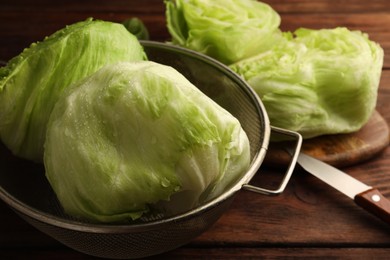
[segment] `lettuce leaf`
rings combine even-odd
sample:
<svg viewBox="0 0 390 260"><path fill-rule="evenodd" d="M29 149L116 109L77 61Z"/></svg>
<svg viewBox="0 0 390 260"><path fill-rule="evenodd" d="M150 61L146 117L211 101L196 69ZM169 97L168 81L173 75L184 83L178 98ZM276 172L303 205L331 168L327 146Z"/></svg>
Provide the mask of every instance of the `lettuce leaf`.
<svg viewBox="0 0 390 260"><path fill-rule="evenodd" d="M106 66L73 87L57 102L50 118L45 146L45 163L46 175L65 211L74 216L100 222L111 222L124 221L138 218L151 209L157 209L167 214L175 214L192 208L207 200L220 194L246 172L250 161L249 141L238 120L204 94L173 68L149 61L123 62Z"/></svg>
<svg viewBox="0 0 390 260"><path fill-rule="evenodd" d="M292 33L285 33L282 41L272 49L258 55L231 65L230 67L245 78L258 94L265 106L272 125L300 132L305 139L326 134L350 133L358 130L367 122L376 106L377 94L383 62L383 49L376 43L370 40L367 35L359 31L351 31L343 27L338 28L315 30L301 28Z"/></svg>
<svg viewBox="0 0 390 260"><path fill-rule="evenodd" d="M166 12L167 26L172 38L173 43L198 51L217 59L226 64L230 64L240 60L257 54L268 49L279 41L281 34L279 29L280 21L279 15L268 5L261 2L250 0L217 0L213 1L205 0L165 0Z"/></svg>
<svg viewBox="0 0 390 260"><path fill-rule="evenodd" d="M42 42L34 43L19 55L9 61L7 66L0 68L0 139L15 155L42 163L43 155L43 147L47 122L53 107L60 95L68 86L89 75L105 65L120 61L144 60L145 55L141 46L135 36L129 33L121 24L91 19L70 25L45 38Z"/></svg>

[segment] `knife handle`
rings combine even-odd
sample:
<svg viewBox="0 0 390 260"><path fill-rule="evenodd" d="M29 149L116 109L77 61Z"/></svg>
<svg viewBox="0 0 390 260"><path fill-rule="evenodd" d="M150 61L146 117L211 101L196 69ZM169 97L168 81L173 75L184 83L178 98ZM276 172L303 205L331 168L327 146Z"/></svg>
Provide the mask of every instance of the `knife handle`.
<svg viewBox="0 0 390 260"><path fill-rule="evenodd" d="M373 189L368 190L357 195L356 195L354 199L355 203L367 211L374 215L378 217L387 223L390 224L390 201L380 193L377 189L373 188Z"/></svg>

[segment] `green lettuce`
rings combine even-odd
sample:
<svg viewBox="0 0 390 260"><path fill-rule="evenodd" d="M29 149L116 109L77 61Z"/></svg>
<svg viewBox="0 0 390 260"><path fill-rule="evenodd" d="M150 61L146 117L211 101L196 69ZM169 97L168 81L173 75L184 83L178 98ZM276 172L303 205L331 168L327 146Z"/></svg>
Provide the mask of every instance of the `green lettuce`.
<svg viewBox="0 0 390 260"><path fill-rule="evenodd" d="M130 18L122 22L122 23L129 32L135 36L140 40L149 40L150 36L149 37L149 32L147 28L143 22L139 18L135 17L131 18Z"/></svg>
<svg viewBox="0 0 390 260"><path fill-rule="evenodd" d="M250 161L249 141L238 120L204 94L173 68L149 61L124 62L106 66L69 89L58 101L50 117L47 133L44 158L46 175L65 211L74 216L100 222L114 222L136 219L153 208L161 210L166 214L172 214L189 209L219 194L245 173Z"/></svg>
<svg viewBox="0 0 390 260"><path fill-rule="evenodd" d="M217 59L226 64L230 64L265 51L278 42L281 35L279 28L280 22L280 16L270 6L264 3L252 0L217 0L213 1L205 0L165 0L167 27L172 37L173 43L198 51Z"/></svg>
<svg viewBox="0 0 390 260"><path fill-rule="evenodd" d="M293 33L285 33L283 41L270 50L231 65L232 69L244 77L259 95L266 108L272 125L300 132L305 139L326 134L347 133L357 131L367 122L376 106L377 93L383 62L384 51L378 44L370 40L367 35L359 31L351 31L346 28L341 27L332 29L311 30L302 28L297 30Z"/></svg>
<svg viewBox="0 0 390 260"><path fill-rule="evenodd" d="M19 55L9 61L7 66L0 68L0 140L16 155L28 159L41 162L43 157L43 147L47 122L53 107L61 93L71 84L91 74L106 64L122 61L143 60L145 55L141 46L135 36L129 33L122 24L88 19L71 25L56 32L42 41L32 44Z"/></svg>

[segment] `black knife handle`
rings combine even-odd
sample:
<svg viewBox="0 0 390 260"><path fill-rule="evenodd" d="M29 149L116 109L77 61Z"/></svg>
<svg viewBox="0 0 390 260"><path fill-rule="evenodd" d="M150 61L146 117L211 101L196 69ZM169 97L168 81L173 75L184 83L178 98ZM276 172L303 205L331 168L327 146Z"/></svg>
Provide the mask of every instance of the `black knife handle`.
<svg viewBox="0 0 390 260"><path fill-rule="evenodd" d="M373 188L373 189L368 190L359 194L355 196L354 200L356 204L365 209L365 210L378 217L387 223L390 224L390 201L380 193L377 189Z"/></svg>

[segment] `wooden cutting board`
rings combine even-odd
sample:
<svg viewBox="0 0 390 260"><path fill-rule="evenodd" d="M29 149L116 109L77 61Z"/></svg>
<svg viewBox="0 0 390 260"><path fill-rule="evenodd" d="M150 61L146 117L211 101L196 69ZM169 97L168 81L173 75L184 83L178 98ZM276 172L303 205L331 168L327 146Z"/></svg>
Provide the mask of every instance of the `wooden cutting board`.
<svg viewBox="0 0 390 260"><path fill-rule="evenodd" d="M341 167L350 166L369 159L376 155L389 145L389 127L383 117L376 110L366 125L357 132L349 134L330 135L322 136L311 139L304 140L302 146L302 151L325 162L337 167ZM290 158L284 148L292 144L288 142L271 142L264 163L270 166L286 166L290 160Z"/></svg>

